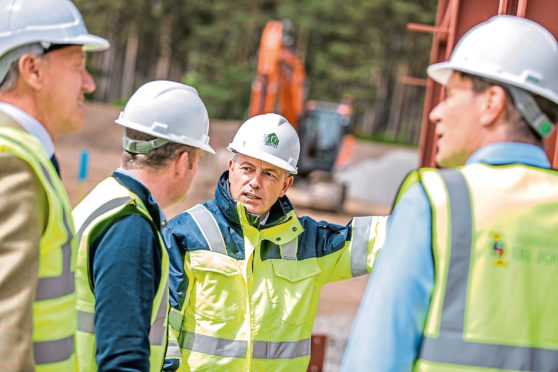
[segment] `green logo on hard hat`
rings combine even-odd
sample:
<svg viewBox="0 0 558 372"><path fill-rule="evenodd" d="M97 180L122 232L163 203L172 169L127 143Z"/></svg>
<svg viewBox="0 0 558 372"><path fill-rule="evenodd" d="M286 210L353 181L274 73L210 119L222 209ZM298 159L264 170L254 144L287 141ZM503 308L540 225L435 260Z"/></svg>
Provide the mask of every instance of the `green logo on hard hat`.
<svg viewBox="0 0 558 372"><path fill-rule="evenodd" d="M540 128L541 133L544 135L548 134L550 132L552 128L552 124L548 122L543 122Z"/></svg>
<svg viewBox="0 0 558 372"><path fill-rule="evenodd" d="M264 141L265 145L275 147L273 148L277 148L278 144L279 144L279 140L276 134L275 133L271 133L271 134L264 135Z"/></svg>

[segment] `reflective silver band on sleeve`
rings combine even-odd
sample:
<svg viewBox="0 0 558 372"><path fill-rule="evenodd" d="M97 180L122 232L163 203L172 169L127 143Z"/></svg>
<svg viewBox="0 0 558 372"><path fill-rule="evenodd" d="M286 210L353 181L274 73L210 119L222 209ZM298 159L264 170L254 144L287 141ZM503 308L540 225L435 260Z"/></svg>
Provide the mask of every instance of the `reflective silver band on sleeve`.
<svg viewBox="0 0 558 372"><path fill-rule="evenodd" d="M365 217L354 217L352 225L351 254L351 273L353 277L356 277L367 273L367 265L368 247L370 236L370 231L373 220L373 217L369 216Z"/></svg>

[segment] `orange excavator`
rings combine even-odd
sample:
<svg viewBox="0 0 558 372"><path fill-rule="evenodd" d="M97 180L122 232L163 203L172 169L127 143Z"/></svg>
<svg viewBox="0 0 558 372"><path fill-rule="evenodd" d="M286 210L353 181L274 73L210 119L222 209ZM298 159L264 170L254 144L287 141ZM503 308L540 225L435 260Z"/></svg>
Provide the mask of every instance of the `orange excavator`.
<svg viewBox="0 0 558 372"><path fill-rule="evenodd" d="M249 113L249 117L266 113L278 113L285 117L297 130L301 143L301 152L298 164L299 174L294 185L302 204L319 209L338 211L342 210L346 194L346 185L335 181L332 176L334 167L346 164L351 157L356 140L350 133L352 121L352 107L349 99L345 99L339 103L312 100L304 102L306 78L304 64L291 49L284 30L284 23L277 21L269 21L264 28L261 38L256 77L252 85Z"/></svg>

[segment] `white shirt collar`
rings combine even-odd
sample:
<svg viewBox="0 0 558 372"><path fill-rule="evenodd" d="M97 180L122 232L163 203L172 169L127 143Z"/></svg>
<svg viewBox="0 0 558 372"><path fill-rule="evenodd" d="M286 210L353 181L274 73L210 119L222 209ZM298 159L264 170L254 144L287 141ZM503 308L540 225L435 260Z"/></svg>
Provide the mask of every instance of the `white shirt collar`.
<svg viewBox="0 0 558 372"><path fill-rule="evenodd" d="M260 219L260 225L265 225L266 221L267 222L270 212L269 214L269 210L264 217Z"/></svg>
<svg viewBox="0 0 558 372"><path fill-rule="evenodd" d="M30 115L24 111L15 106L5 102L0 102L0 110L16 121L29 133L37 138L40 142L45 152L49 158L54 154L54 144L48 133L42 124Z"/></svg>

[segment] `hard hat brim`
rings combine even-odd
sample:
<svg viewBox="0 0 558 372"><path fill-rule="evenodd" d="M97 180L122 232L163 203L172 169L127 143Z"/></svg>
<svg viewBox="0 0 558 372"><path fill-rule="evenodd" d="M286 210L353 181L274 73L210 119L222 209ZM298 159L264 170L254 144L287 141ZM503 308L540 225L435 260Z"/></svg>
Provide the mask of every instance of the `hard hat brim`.
<svg viewBox="0 0 558 372"><path fill-rule="evenodd" d="M241 154L258 159L280 168L287 171L291 174L295 175L298 173L297 168L285 161L262 151L251 149L244 147L237 147L231 142L227 148L227 149L232 152Z"/></svg>
<svg viewBox="0 0 558 372"><path fill-rule="evenodd" d="M203 150L212 154L216 154L214 150L209 144L202 141L189 138L181 136L181 137L176 136L172 135L165 135L148 129L144 126L140 125L124 119L118 118L120 119L114 120L116 124L154 136L154 137L163 138L173 142L180 143L185 145L199 148Z"/></svg>
<svg viewBox="0 0 558 372"><path fill-rule="evenodd" d="M449 80L455 68L448 62L437 63L432 65L427 68L427 72L428 76L438 83L445 86Z"/></svg>
<svg viewBox="0 0 558 372"><path fill-rule="evenodd" d="M86 51L102 51L107 49L110 47L110 43L105 39L95 35L89 34L85 34L74 37L61 39L59 40L51 40L52 43L69 44L83 45L83 49Z"/></svg>
<svg viewBox="0 0 558 372"><path fill-rule="evenodd" d="M511 76L508 78L501 76L497 76L489 71L484 72L476 66L470 68L462 66L451 61L444 62L438 63L432 65L427 68L427 72L428 76L438 83L445 86L449 80L453 72L461 72L487 79L492 81L513 86L526 90L531 93L545 98L558 105L558 95L550 90L540 86L519 80Z"/></svg>

